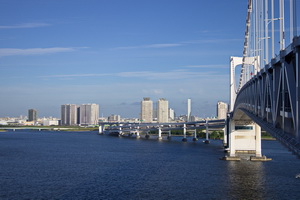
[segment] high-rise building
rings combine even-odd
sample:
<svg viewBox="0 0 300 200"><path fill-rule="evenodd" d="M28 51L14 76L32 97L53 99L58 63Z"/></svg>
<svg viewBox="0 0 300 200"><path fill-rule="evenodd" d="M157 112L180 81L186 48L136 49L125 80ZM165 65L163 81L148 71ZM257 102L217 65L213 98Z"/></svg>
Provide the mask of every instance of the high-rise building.
<svg viewBox="0 0 300 200"><path fill-rule="evenodd" d="M79 124L77 122L77 114L78 116L77 109L77 105L73 104L64 104L66 105L61 105L61 124L69 126L75 125Z"/></svg>
<svg viewBox="0 0 300 200"><path fill-rule="evenodd" d="M220 119L226 119L228 108L228 104L220 101L217 103L217 118Z"/></svg>
<svg viewBox="0 0 300 200"><path fill-rule="evenodd" d="M116 115L112 114L112 115L108 117L108 121L111 122L120 122L121 120L121 119L120 115Z"/></svg>
<svg viewBox="0 0 300 200"><path fill-rule="evenodd" d="M173 121L174 119L175 121L175 113L173 109L171 108L169 108L169 119Z"/></svg>
<svg viewBox="0 0 300 200"><path fill-rule="evenodd" d="M37 121L37 111L34 109L29 109L28 112L28 121Z"/></svg>
<svg viewBox="0 0 300 200"><path fill-rule="evenodd" d="M142 99L144 100L142 101L141 102L141 113L140 120L143 122L147 123L151 123L153 119L153 104L152 100L149 99L151 98L146 97Z"/></svg>
<svg viewBox="0 0 300 200"><path fill-rule="evenodd" d="M190 122L191 120L191 99L188 99L187 104L187 122Z"/></svg>
<svg viewBox="0 0 300 200"><path fill-rule="evenodd" d="M97 104L83 104L81 105L80 106L80 125L84 126L93 125L98 125L99 113L99 105Z"/></svg>
<svg viewBox="0 0 300 200"><path fill-rule="evenodd" d="M165 98L161 98L158 100L157 107L157 122L160 123L165 123L169 122L169 109L168 102Z"/></svg>

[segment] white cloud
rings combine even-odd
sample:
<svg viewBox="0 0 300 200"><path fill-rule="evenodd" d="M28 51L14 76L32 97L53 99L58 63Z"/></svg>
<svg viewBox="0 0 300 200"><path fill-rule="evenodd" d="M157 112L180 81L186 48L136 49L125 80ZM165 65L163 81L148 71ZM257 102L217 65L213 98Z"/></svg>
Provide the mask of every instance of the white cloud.
<svg viewBox="0 0 300 200"><path fill-rule="evenodd" d="M110 76L114 77L131 78L138 78L152 80L167 80L182 79L186 79L210 77L215 77L213 78L227 76L227 74L219 73L215 71L199 72L192 71L186 70L173 70L164 72L152 71L142 71L124 72L114 73L82 74L63 74L57 75L41 76L41 78L65 78L86 77L97 77Z"/></svg>
<svg viewBox="0 0 300 200"><path fill-rule="evenodd" d="M174 43L170 43L152 44L145 45L131 46L126 46L113 48L113 49L118 50L124 50L135 49L139 49L158 48L166 48L183 46L197 44L214 44L230 42L237 42L244 41L241 39L207 39L203 40L197 40L185 41Z"/></svg>
<svg viewBox="0 0 300 200"><path fill-rule="evenodd" d="M225 39L220 38L222 39L209 39L199 40L195 40L180 42L183 44L216 44L230 42L239 42L244 40L242 39L227 39L223 38Z"/></svg>
<svg viewBox="0 0 300 200"><path fill-rule="evenodd" d="M229 64L227 65L194 65L184 66L187 68L229 68Z"/></svg>
<svg viewBox="0 0 300 200"><path fill-rule="evenodd" d="M44 23L24 23L22 24L14 25L0 26L0 29L14 29L29 28L34 28L41 27L50 26L50 24Z"/></svg>
<svg viewBox="0 0 300 200"><path fill-rule="evenodd" d="M164 94L164 93L163 89L142 89L143 94L150 95L160 95Z"/></svg>
<svg viewBox="0 0 300 200"><path fill-rule="evenodd" d="M41 76L43 78L68 78L83 77L93 77L106 76L110 76L114 74L106 73L102 73L104 74L73 74L57 75Z"/></svg>
<svg viewBox="0 0 300 200"><path fill-rule="evenodd" d="M163 94L163 90L161 89L154 89L153 93L154 91L154 94L158 95Z"/></svg>
<svg viewBox="0 0 300 200"><path fill-rule="evenodd" d="M174 44L171 43L169 44L155 44L143 46L146 48L161 48L174 47L181 46L184 44L176 43L172 43Z"/></svg>
<svg viewBox="0 0 300 200"><path fill-rule="evenodd" d="M125 77L144 78L152 80L168 80L181 79L185 79L201 77L212 76L216 76L221 75L214 72L199 72L184 70L171 70L173 71L161 72L142 71L130 72L123 72L116 74L116 76Z"/></svg>
<svg viewBox="0 0 300 200"><path fill-rule="evenodd" d="M175 47L182 46L185 44L179 43L165 43L161 44L152 44L148 45L132 46L119 47L113 48L119 50L135 49L140 49L155 48L164 48Z"/></svg>
<svg viewBox="0 0 300 200"><path fill-rule="evenodd" d="M34 48L26 49L8 48L0 48L0 57L7 56L26 55L33 55L50 54L64 52L70 52L76 50L80 48L68 47L54 47L52 48ZM87 48L85 47L79 47L82 48Z"/></svg>

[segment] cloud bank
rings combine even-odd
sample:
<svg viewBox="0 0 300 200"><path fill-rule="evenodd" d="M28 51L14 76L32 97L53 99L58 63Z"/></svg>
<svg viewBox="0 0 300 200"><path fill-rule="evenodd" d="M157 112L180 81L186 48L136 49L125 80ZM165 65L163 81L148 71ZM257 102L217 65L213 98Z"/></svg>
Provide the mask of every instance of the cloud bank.
<svg viewBox="0 0 300 200"><path fill-rule="evenodd" d="M12 25L0 26L0 29L15 29L30 28L36 28L41 27L50 26L50 24L44 23L22 23L24 24Z"/></svg>
<svg viewBox="0 0 300 200"><path fill-rule="evenodd" d="M78 77L76 78L83 77L81 78L88 77L101 77L108 76L126 78L138 78L152 80L165 80L184 79L188 79L193 78L219 76L223 78L224 74L211 71L203 72L205 71L199 72L192 71L186 70L171 70L169 71L164 72L146 71L136 71L126 72L110 73L106 73L84 74L63 74L57 75L41 76L41 78L73 78Z"/></svg>
<svg viewBox="0 0 300 200"><path fill-rule="evenodd" d="M80 48L68 47L53 47L51 48L34 48L26 49L8 48L0 48L0 57L8 56L29 55L36 55L49 54L65 52L70 52L75 51ZM86 48L84 47L79 47L82 48Z"/></svg>

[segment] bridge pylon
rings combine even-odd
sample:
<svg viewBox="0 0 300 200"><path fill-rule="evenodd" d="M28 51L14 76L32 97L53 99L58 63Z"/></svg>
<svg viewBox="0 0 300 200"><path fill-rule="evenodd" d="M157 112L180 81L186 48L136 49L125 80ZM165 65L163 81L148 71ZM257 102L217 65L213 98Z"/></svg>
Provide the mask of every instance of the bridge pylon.
<svg viewBox="0 0 300 200"><path fill-rule="evenodd" d="M253 77L249 76L253 69L253 74L255 76L260 69L259 62L260 59L258 55L254 57L246 57L244 60L243 57L231 57L230 60L230 110L229 108L230 113L227 120L225 131L224 144L229 148L227 148L228 156L224 157L225 160L237 160L246 159L259 161L258 160L264 161L269 160L264 156L262 156L261 150L261 127L257 124L243 112L240 110L236 110L234 109L238 91L239 89L236 88L236 79L235 70L238 65L244 65L241 72L241 76L244 77L240 79L239 87L247 82L247 81Z"/></svg>
<svg viewBox="0 0 300 200"><path fill-rule="evenodd" d="M235 72L237 67L241 65L244 65L244 67L241 72L240 76L244 77L240 79L239 87L244 84L250 79L252 75L256 75L259 69L260 69L259 64L260 60L259 56L251 57L246 57L245 59L242 57L232 57L234 56L230 57L230 112L232 112L234 107L234 105L238 91L239 88L236 87L236 76ZM246 64L247 67L245 67Z"/></svg>

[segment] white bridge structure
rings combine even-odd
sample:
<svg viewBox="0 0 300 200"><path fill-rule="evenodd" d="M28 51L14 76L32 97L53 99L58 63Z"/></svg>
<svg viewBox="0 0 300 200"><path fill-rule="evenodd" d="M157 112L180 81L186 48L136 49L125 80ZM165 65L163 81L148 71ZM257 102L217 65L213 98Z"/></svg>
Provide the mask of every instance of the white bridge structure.
<svg viewBox="0 0 300 200"><path fill-rule="evenodd" d="M224 129L225 125L225 120L223 119L217 120L219 119L210 119L212 120L195 121L191 122L157 123L130 123L124 122L126 123L118 122L103 122L99 124L99 134L107 134L117 136L134 136L139 139L143 133L146 139L153 137L159 140L163 140L163 133L167 133L167 139L171 139L172 135L172 131L181 131L183 136L182 141L185 142L187 141L187 134L188 132L192 133L193 137L193 141L198 141L197 134L197 130L206 130L206 136L205 143L209 144L209 131L214 130L220 130ZM155 133L150 136L151 132Z"/></svg>
<svg viewBox="0 0 300 200"><path fill-rule="evenodd" d="M300 38L297 34L297 19L300 20L300 17L296 10L300 3L298 0L248 0L248 9L246 21L246 26L243 56L230 58L230 111L227 118L225 139L224 141L228 148L228 159L238 158L245 154L253 154L251 158L256 159L264 158L261 151L261 128L275 137L295 153L300 155L300 68ZM240 67L239 74L235 72Z"/></svg>

